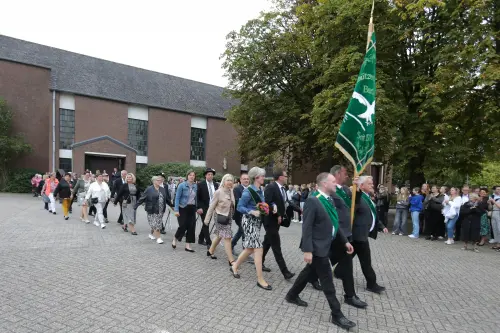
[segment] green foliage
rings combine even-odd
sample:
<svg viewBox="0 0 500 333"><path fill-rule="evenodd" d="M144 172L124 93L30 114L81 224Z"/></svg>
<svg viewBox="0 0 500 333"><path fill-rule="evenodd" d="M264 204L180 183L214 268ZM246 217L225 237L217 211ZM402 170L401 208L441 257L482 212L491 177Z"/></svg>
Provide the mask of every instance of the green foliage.
<svg viewBox="0 0 500 333"><path fill-rule="evenodd" d="M424 0L420 1L400 0L376 0L374 15L377 43L376 160L393 164L398 178L415 186L430 178L440 182L459 182L480 169L485 157L497 151L500 143L500 8L497 1ZM230 93L241 102L229 112L228 119L238 130L241 153L249 159L266 163L278 157L291 162L294 169L303 163L339 159L341 155L332 147L352 92L365 50L367 29L371 6L366 0L282 0L276 2L276 9L250 21L238 31L228 34L223 66L229 81Z"/></svg>
<svg viewBox="0 0 500 333"><path fill-rule="evenodd" d="M500 161L493 161L489 162L484 162L481 172L471 177L470 183L479 186L486 186L490 187L500 185Z"/></svg>
<svg viewBox="0 0 500 333"><path fill-rule="evenodd" d="M4 186L0 189L2 192L21 193L31 193L32 189L31 181L32 177L36 174L44 174L38 170L32 169L16 169L15 171L13 170L10 171L7 177L7 180Z"/></svg>
<svg viewBox="0 0 500 333"><path fill-rule="evenodd" d="M136 177L138 186L142 188L146 188L147 186L151 185L151 178L159 173L163 172L167 178L170 177L182 177L185 179L189 170L194 170L196 174L196 180L198 181L204 179L203 173L206 168L200 167L193 167L188 164L184 163L166 163L164 164L155 164L149 165L137 171ZM223 175L217 172L217 169L214 178L216 181L220 181Z"/></svg>
<svg viewBox="0 0 500 333"><path fill-rule="evenodd" d="M31 146L25 142L22 135L13 133L12 126L13 111L10 108L5 100L0 97L0 188L6 188L9 174L9 167L11 166L15 159L27 153L31 152Z"/></svg>

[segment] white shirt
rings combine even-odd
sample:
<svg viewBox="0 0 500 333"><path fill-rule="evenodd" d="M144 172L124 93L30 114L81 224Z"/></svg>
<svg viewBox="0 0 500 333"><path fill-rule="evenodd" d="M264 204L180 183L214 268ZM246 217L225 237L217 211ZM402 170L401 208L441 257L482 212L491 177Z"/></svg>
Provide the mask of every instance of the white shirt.
<svg viewBox="0 0 500 333"><path fill-rule="evenodd" d="M469 195L462 195L461 198L461 205L463 205L468 202L469 202Z"/></svg>
<svg viewBox="0 0 500 333"><path fill-rule="evenodd" d="M277 183L279 188L280 193L284 201L285 209L289 206L288 201L287 191L285 187L279 183Z"/></svg>
<svg viewBox="0 0 500 333"><path fill-rule="evenodd" d="M215 188L213 182L214 181L210 182L207 181L207 187L209 187L213 190L211 191L209 190L211 189L208 189L210 198L210 203L211 203L215 192ZM210 194L211 193L211 196Z"/></svg>
<svg viewBox="0 0 500 333"><path fill-rule="evenodd" d="M106 182L102 182L100 185L96 180L95 182L91 183L85 197L87 200L91 198L98 198L99 203L100 202L105 202L110 198L111 194L111 193L108 186Z"/></svg>
<svg viewBox="0 0 500 333"><path fill-rule="evenodd" d="M320 190L318 188L318 192L324 197L328 200L331 197L329 196ZM335 234L335 228L332 224L332 238Z"/></svg>

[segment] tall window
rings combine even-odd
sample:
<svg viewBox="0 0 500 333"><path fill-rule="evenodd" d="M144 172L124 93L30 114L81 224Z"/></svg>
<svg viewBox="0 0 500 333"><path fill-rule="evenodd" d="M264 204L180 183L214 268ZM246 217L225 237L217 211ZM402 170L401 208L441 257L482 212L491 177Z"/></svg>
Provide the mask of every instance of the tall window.
<svg viewBox="0 0 500 333"><path fill-rule="evenodd" d="M205 161L205 134L206 130L204 129L196 128L192 127L191 130L191 154L190 159L192 160Z"/></svg>
<svg viewBox="0 0 500 333"><path fill-rule="evenodd" d="M75 111L67 109L59 109L60 113L59 136L60 141L59 145L59 149L71 149L71 145L74 144L75 128Z"/></svg>
<svg viewBox="0 0 500 333"><path fill-rule="evenodd" d="M138 151L138 155L143 156L147 156L148 128L148 120L142 120L134 119L128 118L128 137L129 145Z"/></svg>
<svg viewBox="0 0 500 333"><path fill-rule="evenodd" d="M72 170L72 159L68 158L59 158L59 169L61 169L65 171L66 172L68 172Z"/></svg>

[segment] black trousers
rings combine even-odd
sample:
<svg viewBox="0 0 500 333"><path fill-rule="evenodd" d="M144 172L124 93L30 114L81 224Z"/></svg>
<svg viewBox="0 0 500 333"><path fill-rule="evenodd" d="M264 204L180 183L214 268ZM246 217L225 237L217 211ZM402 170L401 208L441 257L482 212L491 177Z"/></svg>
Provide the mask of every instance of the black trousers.
<svg viewBox="0 0 500 333"><path fill-rule="evenodd" d="M304 289L311 278L311 276L318 277L323 289L323 292L329 304L331 310L332 316L337 317L342 315L340 303L336 297L329 257L319 257L313 256L312 264L307 264L297 277L292 287L287 293L287 297L294 300Z"/></svg>
<svg viewBox="0 0 500 333"><path fill-rule="evenodd" d="M381 206L379 207L377 207L377 216L380 222L386 227L387 227L387 212L385 211L385 207Z"/></svg>
<svg viewBox="0 0 500 333"><path fill-rule="evenodd" d="M123 219L122 208L122 202L119 202L120 212L120 214L117 222L119 223L123 223Z"/></svg>
<svg viewBox="0 0 500 333"><path fill-rule="evenodd" d="M97 212L97 211L96 207L93 205L91 205L89 209L88 215L89 213L89 215L93 215L95 216Z"/></svg>
<svg viewBox="0 0 500 333"><path fill-rule="evenodd" d="M367 288L375 287L376 283L376 275L372 267L371 260L371 253L370 249L369 242L352 241L351 243L354 249L354 253L352 255L353 259L357 254L359 259L361 268L367 282ZM343 262L336 267L334 274L343 279L345 277L350 273L352 277L352 259L349 264L347 261Z"/></svg>
<svg viewBox="0 0 500 333"><path fill-rule="evenodd" d="M461 239L462 219L463 220L462 216L459 216L459 217L456 222L455 229L455 233L454 240L456 241L460 241Z"/></svg>
<svg viewBox="0 0 500 333"><path fill-rule="evenodd" d="M198 243L203 243L201 242L205 241L207 245L211 245L212 242L211 241L210 237L209 226L204 224L205 219L208 208L209 207L205 208L207 209L203 208L203 213L201 214L202 226L201 230L198 237Z"/></svg>
<svg viewBox="0 0 500 333"><path fill-rule="evenodd" d="M196 214L196 210L197 210L195 205L189 205L183 208L179 208L179 214L178 220L179 226L176 232L175 237L178 241L181 241L185 234L186 238L186 243L195 243Z"/></svg>
<svg viewBox="0 0 500 333"><path fill-rule="evenodd" d="M335 270L335 275L342 279L345 297L350 298L356 296L355 290L353 274L353 257L346 252L345 244L339 242L334 241L331 245L329 256L330 262L332 266L338 265ZM311 283L317 280L319 276L311 275ZM343 268L341 271L337 269L339 266ZM352 240L348 238L349 242Z"/></svg>
<svg viewBox="0 0 500 333"><path fill-rule="evenodd" d="M444 217L440 211L437 211L429 210L427 215L426 218L426 226L428 226L430 233L428 234L436 238L440 237L444 237L445 234L445 230Z"/></svg>
<svg viewBox="0 0 500 333"><path fill-rule="evenodd" d="M108 199L106 202L106 203L103 209L103 215L106 220L108 218L107 211L107 210L109 203L110 200Z"/></svg>
<svg viewBox="0 0 500 333"><path fill-rule="evenodd" d="M289 272L284 259L281 248L281 242L279 232L280 225L264 225L265 230L266 232L263 243L263 263L264 265L265 258L269 250L272 249L276 261L279 267L281 272L284 273Z"/></svg>

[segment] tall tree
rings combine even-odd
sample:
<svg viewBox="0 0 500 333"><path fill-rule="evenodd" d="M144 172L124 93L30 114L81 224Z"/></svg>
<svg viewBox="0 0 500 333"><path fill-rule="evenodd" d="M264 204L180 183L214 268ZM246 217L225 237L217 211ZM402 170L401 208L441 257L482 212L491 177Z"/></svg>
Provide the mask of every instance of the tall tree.
<svg viewBox="0 0 500 333"><path fill-rule="evenodd" d="M3 188L6 182L8 174L14 160L22 155L31 151L31 146L25 142L23 137L21 135L13 133L12 124L13 113L5 100L0 97L0 188Z"/></svg>

